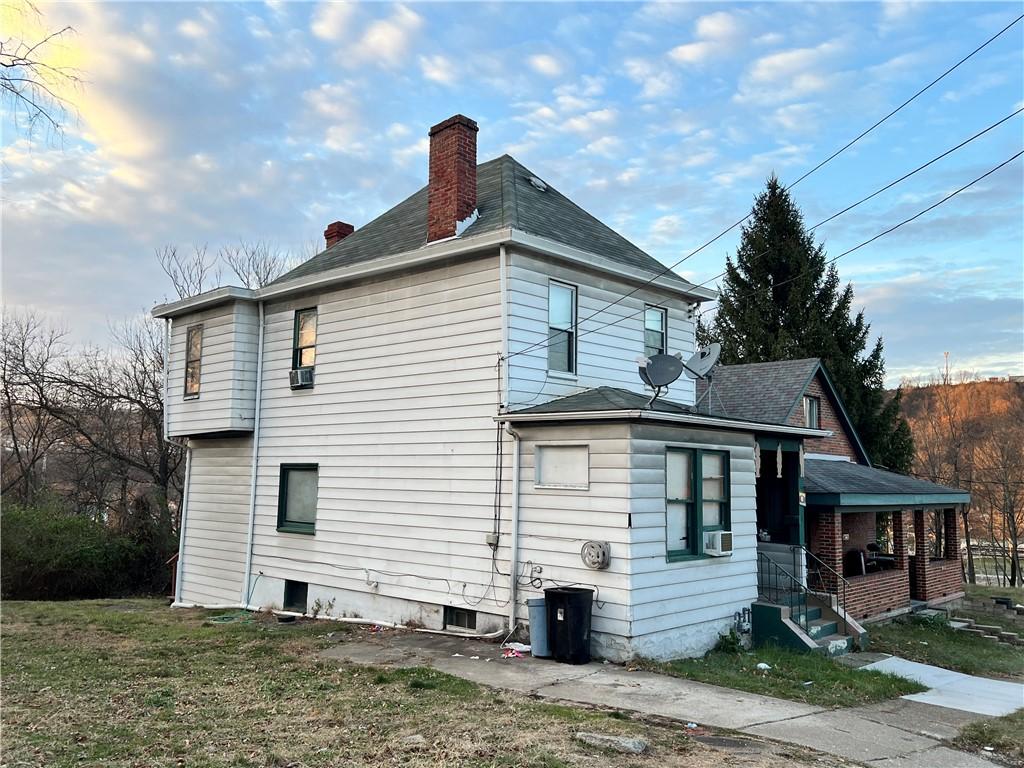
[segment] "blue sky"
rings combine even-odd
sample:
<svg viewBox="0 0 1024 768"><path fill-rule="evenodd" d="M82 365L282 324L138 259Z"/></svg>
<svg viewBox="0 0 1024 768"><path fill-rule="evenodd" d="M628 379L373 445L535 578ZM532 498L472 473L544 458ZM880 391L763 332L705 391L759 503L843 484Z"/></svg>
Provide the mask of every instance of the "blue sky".
<svg viewBox="0 0 1024 768"><path fill-rule="evenodd" d="M5 304L32 306L64 319L76 339L105 343L109 321L146 310L169 293L152 251L165 244L216 246L259 238L301 252L336 218L361 226L426 182L427 127L458 111L478 120L481 161L506 152L667 264L675 261L748 211L769 172L792 181L1020 14L1021 3L784 4L543 4L67 3L42 6L49 26L74 25L73 49L87 82L71 95L79 115L59 145L40 137L29 143L3 124L3 239ZM992 376L1024 372L1024 168L1020 159L922 219L837 263L885 345L890 383L936 371L948 350L953 366ZM1018 25L878 130L792 190L809 223L815 223L1019 108L1024 100L1024 25ZM818 230L830 254L837 254L925 207L1021 149L1024 120L1019 116L917 176ZM737 239L732 234L685 263L680 272L699 282L720 272Z"/></svg>

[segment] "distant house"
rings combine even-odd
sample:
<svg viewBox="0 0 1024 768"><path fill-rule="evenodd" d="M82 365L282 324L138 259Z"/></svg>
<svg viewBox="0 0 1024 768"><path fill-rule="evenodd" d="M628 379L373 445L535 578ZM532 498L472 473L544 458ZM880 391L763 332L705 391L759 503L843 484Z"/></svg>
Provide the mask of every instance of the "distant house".
<svg viewBox="0 0 1024 768"><path fill-rule="evenodd" d="M824 485L834 464L871 473L864 482L914 482L871 469L853 431L835 422L842 409L833 391L818 393L818 370L803 360L806 379L790 400L818 397L807 409L746 410L729 404L729 367L715 369L712 391L700 400L692 379L680 377L659 400L638 378L636 358L661 353L693 354L695 311L715 293L681 279L507 155L476 164L476 123L458 115L430 129L429 184L357 231L340 221L327 226L325 250L263 289L222 288L154 309L168 324L167 433L189 445L176 602L181 605L264 607L367 619L478 633L497 632L528 621L525 601L553 584L587 585L595 591L593 650L611 660L643 655L661 658L704 652L729 628L742 626L753 604L777 612L764 621L846 645L854 634L820 619L812 630L791 595L827 594L831 572L789 546L802 546L852 584L844 559L853 547L865 550L865 579L891 578L890 560L910 578L905 551L871 550L863 523L844 541L844 520L860 520L875 501ZM893 548L902 547L916 511L891 515ZM932 508L918 495L885 498L891 509ZM769 567L791 575L786 594L768 586ZM852 462L814 460L811 452L832 453L850 445ZM966 496L931 486L948 510ZM905 609L907 600L871 605L879 610ZM839 545L837 553L815 548L819 538Z"/></svg>

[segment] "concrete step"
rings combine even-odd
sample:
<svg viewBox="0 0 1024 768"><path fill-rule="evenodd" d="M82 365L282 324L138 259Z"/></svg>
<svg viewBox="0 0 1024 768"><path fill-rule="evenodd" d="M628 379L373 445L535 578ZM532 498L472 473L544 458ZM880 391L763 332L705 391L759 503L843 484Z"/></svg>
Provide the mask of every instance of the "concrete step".
<svg viewBox="0 0 1024 768"><path fill-rule="evenodd" d="M791 613L791 617L798 623L803 623L805 616L808 623L812 622L821 618L822 614L821 608L817 607L808 607L805 611L795 610Z"/></svg>
<svg viewBox="0 0 1024 768"><path fill-rule="evenodd" d="M1019 634L1014 632L1004 631L1000 631L999 636L1000 640L1007 642L1013 642L1019 639Z"/></svg>
<svg viewBox="0 0 1024 768"><path fill-rule="evenodd" d="M954 622L960 623L970 627L972 627L975 623L974 619L967 618L963 617L951 616L949 620L951 623Z"/></svg>
<svg viewBox="0 0 1024 768"><path fill-rule="evenodd" d="M974 627L975 629L984 631L987 634L997 634L1003 629L999 626L993 625L989 625L975 624Z"/></svg>
<svg viewBox="0 0 1024 768"><path fill-rule="evenodd" d="M853 638L847 635L833 634L815 639L816 644L830 657L845 655L851 651L854 645Z"/></svg>
<svg viewBox="0 0 1024 768"><path fill-rule="evenodd" d="M827 619L818 618L808 623L807 628L807 632L811 638L816 639L831 636L837 634L838 628L838 623Z"/></svg>

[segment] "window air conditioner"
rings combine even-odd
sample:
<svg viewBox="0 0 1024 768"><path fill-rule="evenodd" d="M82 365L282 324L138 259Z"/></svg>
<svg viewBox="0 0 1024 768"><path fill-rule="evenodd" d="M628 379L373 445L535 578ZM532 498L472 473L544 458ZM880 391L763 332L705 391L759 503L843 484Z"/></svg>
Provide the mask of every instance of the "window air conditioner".
<svg viewBox="0 0 1024 768"><path fill-rule="evenodd" d="M717 557L724 557L731 556L733 552L732 535L731 531L715 531L705 533L704 554Z"/></svg>
<svg viewBox="0 0 1024 768"><path fill-rule="evenodd" d="M314 369L310 368L295 369L290 371L290 385L292 389L308 388L313 386L314 380Z"/></svg>

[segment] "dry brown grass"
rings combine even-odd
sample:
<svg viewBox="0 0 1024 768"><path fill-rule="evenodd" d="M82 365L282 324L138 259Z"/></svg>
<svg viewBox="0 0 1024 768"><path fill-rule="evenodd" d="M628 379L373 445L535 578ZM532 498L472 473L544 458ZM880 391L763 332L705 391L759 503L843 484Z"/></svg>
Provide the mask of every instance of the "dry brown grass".
<svg viewBox="0 0 1024 768"><path fill-rule="evenodd" d="M207 612L166 609L159 601L6 603L3 607L3 766L252 766L262 768L333 766L492 766L496 768L558 768L599 765L704 768L713 766L842 765L834 758L821 759L810 752L744 737L690 736L678 724L646 722L618 713L565 707L486 688L425 668L390 671L319 661L315 654L343 633L364 631L316 621L285 626L265 617L249 617L241 623L210 625ZM639 736L651 742L649 753L638 757L605 754L577 742L572 736L580 730ZM423 744L403 743L404 736L422 735Z"/></svg>

